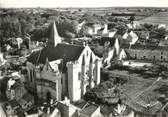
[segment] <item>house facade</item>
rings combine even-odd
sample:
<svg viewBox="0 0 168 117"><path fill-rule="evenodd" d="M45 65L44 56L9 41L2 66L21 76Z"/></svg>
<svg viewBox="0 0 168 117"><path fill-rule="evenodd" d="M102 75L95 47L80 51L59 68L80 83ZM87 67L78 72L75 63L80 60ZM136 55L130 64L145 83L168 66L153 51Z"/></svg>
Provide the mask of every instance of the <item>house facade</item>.
<svg viewBox="0 0 168 117"><path fill-rule="evenodd" d="M11 78L8 82L6 91L6 95L9 100L14 100L15 99L17 101L21 99L23 95L27 93L26 89L25 89L23 84L21 83L20 82L20 81L11 80Z"/></svg>
<svg viewBox="0 0 168 117"><path fill-rule="evenodd" d="M154 61L155 63L155 61L166 62L168 61L168 52L166 47L159 47L149 48L151 47L143 48L145 47L141 48L136 47L134 48L134 47L129 49L125 49L131 59L146 60Z"/></svg>

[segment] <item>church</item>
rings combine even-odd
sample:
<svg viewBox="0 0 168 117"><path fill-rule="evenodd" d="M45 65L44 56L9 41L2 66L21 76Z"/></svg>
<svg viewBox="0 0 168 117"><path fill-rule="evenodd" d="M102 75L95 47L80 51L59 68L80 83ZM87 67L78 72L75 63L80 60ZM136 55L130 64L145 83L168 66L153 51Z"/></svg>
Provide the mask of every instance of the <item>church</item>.
<svg viewBox="0 0 168 117"><path fill-rule="evenodd" d="M39 99L48 100L52 99L57 100L62 100L66 97L67 97L72 101L77 101L83 98L83 96L86 92L88 89L92 88L100 83L100 70L102 66L102 62L100 58L95 55L88 45L82 45L84 46L79 45L69 44L62 43L61 37L59 37L55 23L53 23L51 31L51 35L48 42L48 46L39 51L34 52L29 56L26 64L28 73L27 84L32 91L37 94L37 95Z"/></svg>

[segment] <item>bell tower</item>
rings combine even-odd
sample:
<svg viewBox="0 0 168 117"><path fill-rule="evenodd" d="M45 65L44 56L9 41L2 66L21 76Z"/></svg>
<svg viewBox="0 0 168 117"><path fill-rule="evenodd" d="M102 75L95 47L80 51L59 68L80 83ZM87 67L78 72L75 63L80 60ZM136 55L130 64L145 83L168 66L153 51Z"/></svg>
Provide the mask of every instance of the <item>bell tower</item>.
<svg viewBox="0 0 168 117"><path fill-rule="evenodd" d="M48 42L49 47L50 46L54 46L55 47L58 43L62 43L61 37L58 35L58 33L55 22L54 20L51 26L51 28L50 32L51 30L50 35Z"/></svg>

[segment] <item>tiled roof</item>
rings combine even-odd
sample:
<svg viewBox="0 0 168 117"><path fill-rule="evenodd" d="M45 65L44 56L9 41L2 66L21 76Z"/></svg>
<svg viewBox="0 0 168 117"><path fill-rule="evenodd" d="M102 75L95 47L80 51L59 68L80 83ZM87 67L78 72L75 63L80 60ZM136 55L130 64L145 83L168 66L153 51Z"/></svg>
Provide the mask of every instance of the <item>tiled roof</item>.
<svg viewBox="0 0 168 117"><path fill-rule="evenodd" d="M75 106L81 109L85 108L83 107L86 106L87 102L85 101L84 101L74 104Z"/></svg>
<svg viewBox="0 0 168 117"><path fill-rule="evenodd" d="M74 61L78 59L82 52L84 48L83 46L74 45L68 44L58 44L57 46L53 48L49 48L48 55L48 57L47 55L49 61L58 60L58 59L62 59L67 62L70 61Z"/></svg>
<svg viewBox="0 0 168 117"><path fill-rule="evenodd" d="M87 103L89 104L85 106L84 109L83 108L81 112L90 116L97 110L99 106L98 106L94 104L91 104Z"/></svg>
<svg viewBox="0 0 168 117"><path fill-rule="evenodd" d="M42 50L36 51L31 54L28 58L28 61L34 64L42 63L43 65L45 63L47 55L47 48L43 48Z"/></svg>
<svg viewBox="0 0 168 117"><path fill-rule="evenodd" d="M74 45L68 44L59 44L55 47L47 47L39 51L32 53L28 59L28 61L34 64L36 64L40 63L44 64L46 60L47 57L49 61L55 61L53 60L64 59L62 60L67 62L70 61L74 61L78 59L82 52L84 48L83 46Z"/></svg>

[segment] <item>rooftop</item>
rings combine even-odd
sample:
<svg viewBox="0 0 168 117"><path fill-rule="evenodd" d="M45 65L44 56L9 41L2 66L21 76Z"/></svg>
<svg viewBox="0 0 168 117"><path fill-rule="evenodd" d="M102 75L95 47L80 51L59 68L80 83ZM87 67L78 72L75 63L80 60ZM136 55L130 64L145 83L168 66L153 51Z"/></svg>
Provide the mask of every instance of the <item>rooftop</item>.
<svg viewBox="0 0 168 117"><path fill-rule="evenodd" d="M168 50L168 47L166 46L158 46L146 45L134 44L136 45L132 45L131 48L131 49L135 49L146 50ZM129 49L129 45L125 44L122 44L121 47L125 49Z"/></svg>
<svg viewBox="0 0 168 117"><path fill-rule="evenodd" d="M44 62L45 64L47 57L49 61L53 61L55 60L62 59L67 62L70 61L74 61L78 59L84 48L83 46L74 45L68 44L59 44L55 47L47 47L39 51L35 52L32 53L28 59L28 61L34 64L40 63L44 64Z"/></svg>
<svg viewBox="0 0 168 117"><path fill-rule="evenodd" d="M82 110L81 112L90 116L97 110L99 106L95 104L86 103L88 104L86 105L85 106Z"/></svg>

